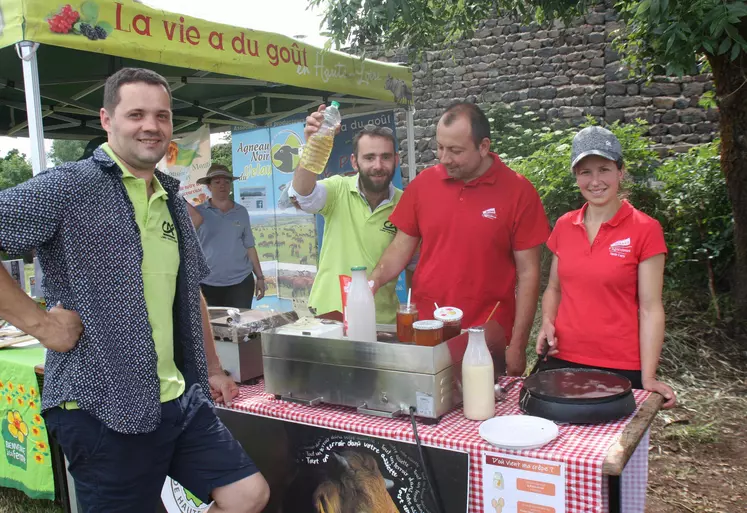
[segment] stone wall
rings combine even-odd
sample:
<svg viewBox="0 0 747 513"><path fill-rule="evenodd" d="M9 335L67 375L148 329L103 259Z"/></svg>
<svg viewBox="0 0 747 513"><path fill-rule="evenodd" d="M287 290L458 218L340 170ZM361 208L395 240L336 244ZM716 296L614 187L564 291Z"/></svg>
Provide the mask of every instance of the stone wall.
<svg viewBox="0 0 747 513"><path fill-rule="evenodd" d="M480 24L472 39L460 41L449 49L426 52L417 62L411 63L414 75L413 91L416 147L418 171L436 162L435 124L446 106L458 99L473 101L486 108L498 103L509 105L518 111L529 109L545 122L562 125L579 125L588 114L605 123L643 119L650 124L648 135L662 156L671 151L684 151L692 145L711 141L718 133L718 110L698 107L700 96L713 87L710 75L687 76L680 79L657 77L650 83L630 79L611 43L612 33L619 28L615 12L607 1L567 27L559 22L548 28L521 25L507 18L491 19ZM403 174L407 175L405 113L397 113L398 133L402 148ZM406 52L389 52L378 54L378 59L393 62L407 62Z"/></svg>

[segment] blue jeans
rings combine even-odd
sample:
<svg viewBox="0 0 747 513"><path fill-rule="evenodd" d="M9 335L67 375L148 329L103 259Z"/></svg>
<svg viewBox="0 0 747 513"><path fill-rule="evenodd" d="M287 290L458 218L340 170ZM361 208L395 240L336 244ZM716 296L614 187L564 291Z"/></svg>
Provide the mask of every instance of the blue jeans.
<svg viewBox="0 0 747 513"><path fill-rule="evenodd" d="M115 432L84 411L52 408L44 414L49 433L57 440L69 462L69 470L75 481L76 493L85 513L117 513L154 512L158 506L162 487L167 475L178 482L203 502L209 502L212 491L216 488L230 484L258 472L255 465L217 416L213 407L199 385L193 385L179 398L162 404L162 422L155 432L132 435Z"/></svg>

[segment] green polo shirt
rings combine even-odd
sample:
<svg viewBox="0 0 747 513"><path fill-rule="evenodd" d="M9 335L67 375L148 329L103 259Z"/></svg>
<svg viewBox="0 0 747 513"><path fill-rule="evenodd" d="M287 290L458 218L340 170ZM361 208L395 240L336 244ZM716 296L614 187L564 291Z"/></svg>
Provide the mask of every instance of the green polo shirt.
<svg viewBox="0 0 747 513"><path fill-rule="evenodd" d="M176 366L174 359L173 336L173 303L176 290L176 282L180 259L177 237L167 203L168 194L154 175L152 183L154 192L148 199L145 180L138 178L128 170L105 142L101 147L119 166L122 172L122 180L134 210L136 222L140 232L143 253L142 270L145 302L157 357L157 372L160 384L160 402L168 402L181 396L186 388L184 378ZM63 403L64 409L78 409L77 401Z"/></svg>
<svg viewBox="0 0 747 513"><path fill-rule="evenodd" d="M180 260L177 237L173 221L167 206L168 195L154 175L152 183L154 192L148 199L145 180L135 177L121 162L105 142L101 147L121 167L123 183L134 209L136 221L140 230L143 252L142 271L145 301L158 360L157 371L160 383L160 398L163 403L180 397L185 389L185 380L176 366L174 359L173 328L173 304L176 291L176 283Z"/></svg>
<svg viewBox="0 0 747 513"><path fill-rule="evenodd" d="M402 195L402 191L396 188L392 200L380 205L372 212L365 198L361 196L357 186L358 174L347 177L337 175L322 181L327 191L327 199L325 205L319 212L325 219L325 224L318 269L309 300L309 304L320 314L335 310L342 311L342 307L339 275L351 275L351 266L366 266L369 275L396 234L396 228L387 220ZM377 323L394 325L399 302L395 292L396 280L380 288L375 297Z"/></svg>

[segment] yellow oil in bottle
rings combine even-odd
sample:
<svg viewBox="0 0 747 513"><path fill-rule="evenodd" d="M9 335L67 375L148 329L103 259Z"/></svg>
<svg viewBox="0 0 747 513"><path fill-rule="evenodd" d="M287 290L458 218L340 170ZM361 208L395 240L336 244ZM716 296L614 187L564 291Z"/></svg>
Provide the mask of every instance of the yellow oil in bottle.
<svg viewBox="0 0 747 513"><path fill-rule="evenodd" d="M319 174L323 173L331 153L334 141L334 134L325 135L315 133L307 142L303 150L301 157L300 166L314 173Z"/></svg>

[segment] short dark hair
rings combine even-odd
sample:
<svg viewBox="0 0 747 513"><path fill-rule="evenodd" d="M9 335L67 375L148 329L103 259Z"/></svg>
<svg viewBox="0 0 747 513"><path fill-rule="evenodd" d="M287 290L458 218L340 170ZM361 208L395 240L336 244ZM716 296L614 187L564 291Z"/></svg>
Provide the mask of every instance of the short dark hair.
<svg viewBox="0 0 747 513"><path fill-rule="evenodd" d="M491 135L491 131L490 124L486 115L476 104L463 101L458 101L448 106L441 119L443 120L445 126L450 126L459 116L466 116L470 122L472 135L475 147L479 147L480 143L486 138L490 139Z"/></svg>
<svg viewBox="0 0 747 513"><path fill-rule="evenodd" d="M368 124L362 129L356 133L353 139L353 153L357 159L358 153L358 145L359 141L363 136L380 137L388 139L392 144L396 152L396 142L394 134L391 128L373 125L374 124Z"/></svg>
<svg viewBox="0 0 747 513"><path fill-rule="evenodd" d="M103 106L108 112L113 112L120 100L119 89L125 84L141 82L152 85L160 85L165 88L169 96L170 106L172 102L172 98L169 84L163 76L151 70L143 68L122 68L107 79L104 88L104 95Z"/></svg>

